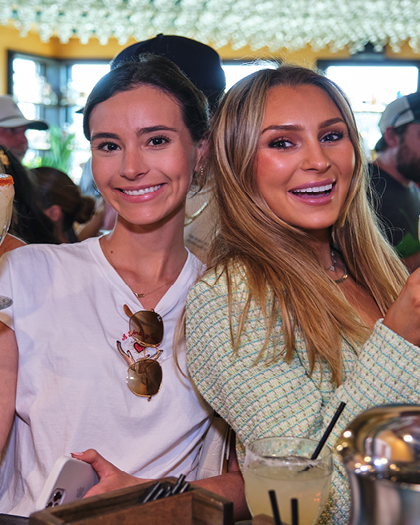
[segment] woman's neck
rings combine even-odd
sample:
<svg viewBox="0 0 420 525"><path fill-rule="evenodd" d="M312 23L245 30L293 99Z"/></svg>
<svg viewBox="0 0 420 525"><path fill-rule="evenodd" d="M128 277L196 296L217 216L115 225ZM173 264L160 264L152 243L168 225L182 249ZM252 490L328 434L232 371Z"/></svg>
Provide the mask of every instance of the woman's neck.
<svg viewBox="0 0 420 525"><path fill-rule="evenodd" d="M324 268L329 268L332 263L331 248L331 237L329 231L325 230L319 232L308 232L311 237L311 242L312 246L317 254L321 263Z"/></svg>
<svg viewBox="0 0 420 525"><path fill-rule="evenodd" d="M143 307L148 309L154 308L159 301L176 280L186 262L187 254L183 240L183 215L161 227L137 227L130 224L119 216L114 230L108 235L101 239L101 246L105 256L120 276L135 294L144 296L139 299Z"/></svg>

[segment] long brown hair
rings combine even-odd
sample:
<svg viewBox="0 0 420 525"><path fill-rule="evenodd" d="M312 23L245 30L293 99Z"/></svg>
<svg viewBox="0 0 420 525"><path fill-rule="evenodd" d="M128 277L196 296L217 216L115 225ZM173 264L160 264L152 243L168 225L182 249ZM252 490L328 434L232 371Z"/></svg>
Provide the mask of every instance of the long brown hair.
<svg viewBox="0 0 420 525"><path fill-rule="evenodd" d="M331 227L331 243L342 256L348 271L355 281L374 298L383 315L399 293L407 277L407 271L381 233L368 203L366 166L361 141L350 105L344 93L331 81L315 71L294 65L281 65L276 69L262 70L238 82L223 99L215 115L211 131L208 170L215 183L215 194L220 216L218 234L212 246L210 271L227 275L230 316L234 308L241 308L239 325L236 333L230 328L234 351L239 347L241 334L252 301L257 301L267 322L267 333L261 356L272 337L275 342L279 337L273 330L280 314L286 347L277 351L289 362L293 356L296 329L304 335L311 371L318 361L326 360L332 371L334 382L341 384L341 339L345 338L355 347L365 341L370 331L347 301L340 289L326 274L306 232L283 221L271 211L258 189L254 174L255 163L268 92L273 86L290 86L313 85L325 91L338 108L347 126L355 154L355 167L347 198L336 223ZM245 307L234 305L235 284L231 277L239 269L243 270L249 292Z"/></svg>

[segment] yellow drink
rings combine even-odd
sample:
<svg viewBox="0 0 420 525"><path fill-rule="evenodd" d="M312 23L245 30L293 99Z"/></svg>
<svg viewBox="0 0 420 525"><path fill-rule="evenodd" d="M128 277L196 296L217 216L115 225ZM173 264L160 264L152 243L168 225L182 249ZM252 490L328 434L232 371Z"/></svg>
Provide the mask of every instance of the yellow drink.
<svg viewBox="0 0 420 525"><path fill-rule="evenodd" d="M313 525L319 517L327 501L331 482L331 470L322 466L317 466L304 471L300 461L294 466L289 463L287 467L262 465L257 461L251 463L244 474L246 498L248 505L253 516L260 514L273 515L268 493L269 489L275 491L281 518L283 522L290 524L292 520L291 515L291 498L298 499L299 519L299 525Z"/></svg>
<svg viewBox="0 0 420 525"><path fill-rule="evenodd" d="M261 514L273 516L269 493L270 489L275 491L281 519L283 523L291 524L291 498L298 499L299 525L314 525L320 516L327 501L330 489L333 466L331 451L327 446L323 447L317 459L310 459L318 443L312 439L287 437L260 438L247 446L244 468L245 492L248 505L253 516Z"/></svg>

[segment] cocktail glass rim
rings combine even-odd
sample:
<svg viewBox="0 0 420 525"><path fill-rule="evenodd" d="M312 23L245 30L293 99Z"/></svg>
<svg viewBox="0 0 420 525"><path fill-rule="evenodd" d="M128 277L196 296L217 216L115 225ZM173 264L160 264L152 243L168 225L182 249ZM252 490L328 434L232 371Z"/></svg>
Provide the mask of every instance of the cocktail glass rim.
<svg viewBox="0 0 420 525"><path fill-rule="evenodd" d="M331 471L333 471L332 450L329 446L325 445L316 459L309 458L317 446L318 442L317 440L311 438L290 436L270 436L256 439L246 446L246 452L249 452L255 456L258 456L267 460L273 459L273 465L284 465L291 461L286 458L293 456L293 462L295 466L297 465L296 458L302 458L302 468L313 467L321 464L330 463ZM311 450L311 446L305 447L305 452L302 454L298 447L290 447L296 449L289 456L265 455L259 451L255 451L254 448L257 444L270 441L282 443L304 443L307 445L314 445ZM245 466L247 462L245 459Z"/></svg>

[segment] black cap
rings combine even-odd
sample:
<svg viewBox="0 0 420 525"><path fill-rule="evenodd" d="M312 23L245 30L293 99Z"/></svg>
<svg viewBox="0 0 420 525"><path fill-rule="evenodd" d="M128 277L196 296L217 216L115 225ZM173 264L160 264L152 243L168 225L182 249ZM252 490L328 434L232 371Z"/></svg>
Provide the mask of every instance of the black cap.
<svg viewBox="0 0 420 525"><path fill-rule="evenodd" d="M184 37L173 35L166 35L160 34L154 38L134 44L122 50L111 62L111 70L116 68L119 64L129 61L143 53L149 53L166 57L176 64L186 76L190 79L193 84L205 94L208 99L211 110L215 109L219 100L225 89L226 83L225 75L222 66L220 57L216 51L210 47L197 41Z"/></svg>

